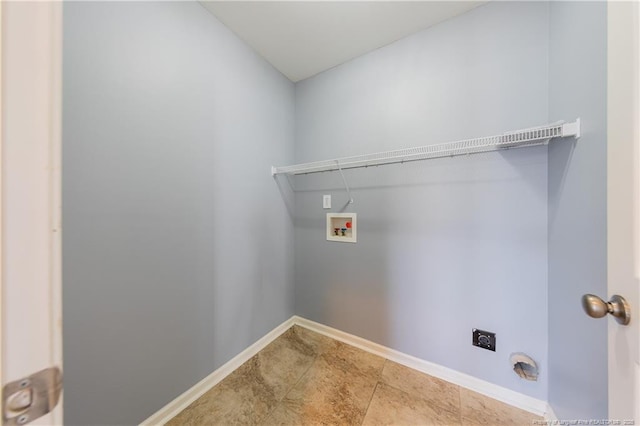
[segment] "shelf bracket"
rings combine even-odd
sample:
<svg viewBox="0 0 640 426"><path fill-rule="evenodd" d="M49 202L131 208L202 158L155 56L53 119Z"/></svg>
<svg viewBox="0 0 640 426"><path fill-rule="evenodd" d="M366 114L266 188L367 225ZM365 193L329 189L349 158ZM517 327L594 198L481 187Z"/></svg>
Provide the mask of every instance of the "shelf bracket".
<svg viewBox="0 0 640 426"><path fill-rule="evenodd" d="M347 193L349 198L348 204L352 204L354 201L352 197L351 192L345 177L341 166L339 160L335 160L337 166L342 178Z"/></svg>
<svg viewBox="0 0 640 426"><path fill-rule="evenodd" d="M579 139L581 135L581 123L580 118L577 118L576 121L569 123L562 123L562 137L566 137L573 136L577 139Z"/></svg>

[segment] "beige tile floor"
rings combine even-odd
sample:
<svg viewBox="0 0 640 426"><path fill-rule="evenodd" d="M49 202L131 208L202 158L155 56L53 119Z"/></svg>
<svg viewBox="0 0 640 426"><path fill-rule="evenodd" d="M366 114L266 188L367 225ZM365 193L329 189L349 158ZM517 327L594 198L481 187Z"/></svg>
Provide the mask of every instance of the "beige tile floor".
<svg viewBox="0 0 640 426"><path fill-rule="evenodd" d="M369 353L295 325L172 419L168 425L371 425L530 425L542 418L492 399Z"/></svg>

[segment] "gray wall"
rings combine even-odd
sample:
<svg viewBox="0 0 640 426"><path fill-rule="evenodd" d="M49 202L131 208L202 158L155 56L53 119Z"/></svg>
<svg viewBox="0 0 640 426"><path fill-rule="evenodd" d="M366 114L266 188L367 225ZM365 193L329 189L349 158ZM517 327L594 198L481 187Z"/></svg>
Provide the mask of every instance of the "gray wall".
<svg viewBox="0 0 640 426"><path fill-rule="evenodd" d="M65 419L67 424L137 424L293 314L292 217L269 173L271 164L287 164L293 160L294 86L196 3L86 3L64 4L64 102L63 159Z"/></svg>
<svg viewBox="0 0 640 426"><path fill-rule="evenodd" d="M563 419L590 418L607 418L607 321L590 319L582 311L579 298L586 293L593 293L603 297L607 296L606 241L606 69L607 22L606 2L551 2L550 13L549 112L551 120L581 118L583 125L583 137L576 143L557 143L549 146L549 238L548 247L549 261L549 401L557 416Z"/></svg>
<svg viewBox="0 0 640 426"><path fill-rule="evenodd" d="M322 194L333 194L333 211L340 211L347 199L337 172L296 177L295 260L295 313L427 360L541 399L547 398L547 147L535 148L345 172L356 202L346 208L358 214L358 243L352 244L325 241ZM548 121L548 4L547 3L492 3L296 84L296 163L494 134L514 129L544 124ZM542 370L539 382L521 381L512 371L507 359L515 351L524 351L537 360ZM497 332L496 353L471 346L471 330L475 327Z"/></svg>
<svg viewBox="0 0 640 426"><path fill-rule="evenodd" d="M294 313L550 402L560 418L606 418L606 347L589 344L606 338L606 323L589 319L580 311L579 298L585 292L606 295L606 6L602 3L493 3L296 84L296 88L196 3L65 3L63 149L65 418L68 424L134 424L144 419ZM269 166L434 143L494 133L582 116L584 134L579 143L557 142L545 147L345 172L356 202L348 207L339 173L295 177L295 201L287 179L271 180ZM333 210L358 212L358 244L326 242L321 194L333 194ZM513 351L526 351L540 363L541 377L538 383L520 381L510 370L507 359ZM497 332L497 353L471 347L471 329L475 327Z"/></svg>

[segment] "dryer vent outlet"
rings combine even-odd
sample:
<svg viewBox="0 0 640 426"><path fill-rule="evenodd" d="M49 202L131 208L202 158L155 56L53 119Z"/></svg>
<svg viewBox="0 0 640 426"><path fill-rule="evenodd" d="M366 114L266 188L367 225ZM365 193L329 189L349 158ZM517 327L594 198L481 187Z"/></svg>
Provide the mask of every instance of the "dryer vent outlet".
<svg viewBox="0 0 640 426"><path fill-rule="evenodd" d="M531 381L537 381L538 375L539 374L537 364L532 358L527 355L523 353L515 353L510 356L510 363L514 371L520 378L525 379Z"/></svg>

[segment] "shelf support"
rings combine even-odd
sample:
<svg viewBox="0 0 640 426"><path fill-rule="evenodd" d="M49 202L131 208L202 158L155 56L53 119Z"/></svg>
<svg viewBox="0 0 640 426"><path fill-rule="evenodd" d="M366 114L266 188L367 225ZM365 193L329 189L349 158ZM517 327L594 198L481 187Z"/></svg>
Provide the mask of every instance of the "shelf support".
<svg viewBox="0 0 640 426"><path fill-rule="evenodd" d="M579 139L581 135L581 123L580 118L577 118L576 121L568 123L562 123L562 137L566 137L573 136L577 139Z"/></svg>
<svg viewBox="0 0 640 426"><path fill-rule="evenodd" d="M349 198L348 204L352 204L354 201L352 197L351 192L345 177L341 166L339 160L335 160L337 166L342 178L347 193Z"/></svg>

